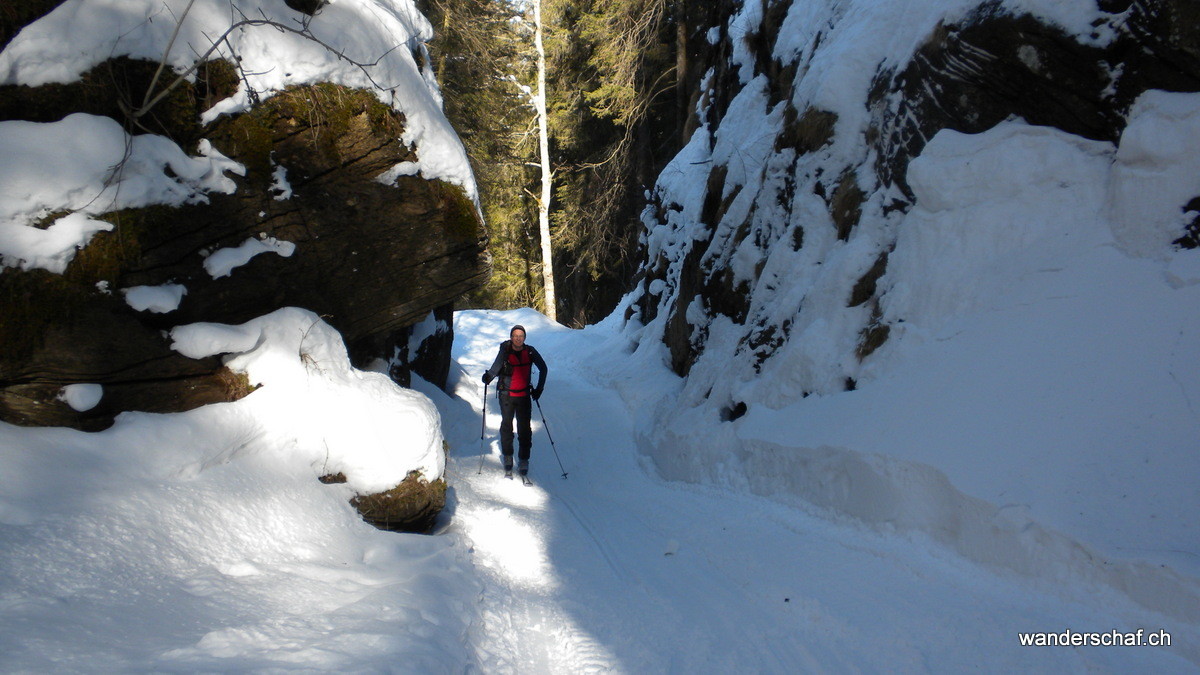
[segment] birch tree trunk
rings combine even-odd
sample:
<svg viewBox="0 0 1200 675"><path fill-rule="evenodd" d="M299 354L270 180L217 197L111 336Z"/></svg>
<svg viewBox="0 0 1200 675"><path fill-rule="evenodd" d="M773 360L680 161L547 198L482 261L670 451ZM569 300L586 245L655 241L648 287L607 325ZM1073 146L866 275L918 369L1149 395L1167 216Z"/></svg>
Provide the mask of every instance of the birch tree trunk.
<svg viewBox="0 0 1200 675"><path fill-rule="evenodd" d="M545 297L545 313L552 320L556 321L556 300L549 215L553 179L549 159L548 134L548 120L546 104L546 63L543 42L543 27L541 11L542 0L533 0L535 24L535 46L537 57L537 89L534 99L538 125L541 175L541 194L538 208L542 258L542 268Z"/></svg>

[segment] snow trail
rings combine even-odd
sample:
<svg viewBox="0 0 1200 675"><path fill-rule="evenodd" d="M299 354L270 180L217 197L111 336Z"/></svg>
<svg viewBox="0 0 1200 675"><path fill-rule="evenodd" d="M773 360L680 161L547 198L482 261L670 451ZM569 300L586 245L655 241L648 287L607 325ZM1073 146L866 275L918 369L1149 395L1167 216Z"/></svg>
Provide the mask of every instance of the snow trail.
<svg viewBox="0 0 1200 675"><path fill-rule="evenodd" d="M721 489L661 481L639 452L630 410L615 391L587 379L608 337L602 330L571 331L527 310L458 313L451 398L429 391L441 409L445 433L453 448L448 468L453 491L447 532L466 538L483 591L470 639L483 672L724 672L1020 670L1057 672L1196 669L1185 657L1197 642L1196 627L1170 622L1120 597L1097 596L1091 588L1052 587L1031 578L988 570L963 559L920 534L871 530L850 520ZM530 342L544 354L551 372L541 404L569 477L564 481L535 408L531 488L502 478L497 434L498 406L489 387L486 454L480 474L481 374L514 323L526 325ZM1177 649L1020 647L1018 631L1125 631L1171 629Z"/></svg>

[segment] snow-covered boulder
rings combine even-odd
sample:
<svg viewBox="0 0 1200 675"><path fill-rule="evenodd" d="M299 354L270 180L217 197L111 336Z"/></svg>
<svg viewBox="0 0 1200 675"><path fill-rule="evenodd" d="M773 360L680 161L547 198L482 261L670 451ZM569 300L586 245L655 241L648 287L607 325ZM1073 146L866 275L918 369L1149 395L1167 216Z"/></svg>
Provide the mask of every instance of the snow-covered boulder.
<svg viewBox="0 0 1200 675"><path fill-rule="evenodd" d="M0 419L23 424L63 424L103 428L119 410L174 411L239 395L216 359L187 359L171 351L161 331L192 322L240 323L285 307L303 307L322 316L342 333L356 365L392 358L420 321L483 282L488 270L472 175L463 148L444 116L424 45L432 29L408 0L325 4L245 0L232 15L226 0L71 1L5 18L28 21L0 51L0 292L5 350L0 359ZM102 383L107 394L97 406L81 414L56 397L62 387L77 382ZM173 288L172 302L142 302L149 288ZM407 375L408 361L397 363L397 378ZM448 332L430 334L429 339L448 343ZM445 354L445 344L422 353ZM448 362L425 367L444 372Z"/></svg>

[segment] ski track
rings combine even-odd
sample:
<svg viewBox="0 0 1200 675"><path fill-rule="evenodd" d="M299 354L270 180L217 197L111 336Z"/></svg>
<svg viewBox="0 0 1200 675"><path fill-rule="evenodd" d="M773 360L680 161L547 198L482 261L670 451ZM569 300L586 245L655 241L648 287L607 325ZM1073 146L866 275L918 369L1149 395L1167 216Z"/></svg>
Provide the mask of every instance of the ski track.
<svg viewBox="0 0 1200 675"><path fill-rule="evenodd" d="M449 532L465 537L484 588L471 636L480 670L487 673L924 671L946 670L1092 672L1195 669L1195 665L1166 650L1103 648L1021 648L1016 631L1129 629L1135 619L1148 628L1162 627L1162 620L1118 603L1093 604L1079 588L1053 594L1031 580L982 569L915 535L880 532L808 509L710 487L666 482L647 474L639 459L628 411L616 395L583 379L576 337L530 329L529 341L544 353L551 371L542 407L569 477L564 480L535 406L531 488L502 478L497 433L499 418L494 389L489 388L486 447L479 440L482 385L478 380L513 320L504 313L488 313L494 321L456 330L457 372L450 384L458 399L440 399L444 427L453 448L448 468L456 497Z"/></svg>

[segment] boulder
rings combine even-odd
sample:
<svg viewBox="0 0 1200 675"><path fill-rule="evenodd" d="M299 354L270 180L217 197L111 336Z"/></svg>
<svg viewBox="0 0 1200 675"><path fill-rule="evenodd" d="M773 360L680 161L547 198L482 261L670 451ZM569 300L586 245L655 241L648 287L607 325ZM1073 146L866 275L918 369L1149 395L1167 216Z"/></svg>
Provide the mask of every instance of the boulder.
<svg viewBox="0 0 1200 675"><path fill-rule="evenodd" d="M24 425L63 425L101 429L121 410L171 412L245 395L247 389L215 359L191 360L172 351L165 330L197 321L237 324L289 305L317 312L342 333L356 366L392 356L391 348L409 328L436 310L446 313L460 295L482 284L489 272L484 229L473 200L458 186L417 176L400 176L392 186L376 179L398 163L420 159L399 140L405 128L405 118L367 92L326 84L292 88L265 100L250 111L200 125L199 113L233 90L232 66L220 61L205 65L195 82L179 88L140 123L141 129L168 136L192 154L201 138L247 169L233 194L209 194L208 203L131 209L103 215L115 229L97 234L61 275L4 267L0 280L0 420ZM135 92L148 81L156 64L121 58L100 65L76 84L0 88L0 120L50 121L81 111L123 120L122 89L103 83L123 81ZM177 309L163 314L135 310L126 303L119 289L171 283L188 288ZM290 255L264 253L233 269L214 268L208 255L247 245L294 244ZM62 386L83 382L104 385L102 404L81 413L58 399ZM448 369L448 335L441 334L426 351L431 372ZM393 376L402 380L407 362Z"/></svg>
<svg viewBox="0 0 1200 675"><path fill-rule="evenodd" d="M365 521L380 529L386 530L427 534L435 527L438 516L445 504L447 484L442 478L429 483L417 472L413 472L396 487L381 493L355 496L350 502L358 511Z"/></svg>

